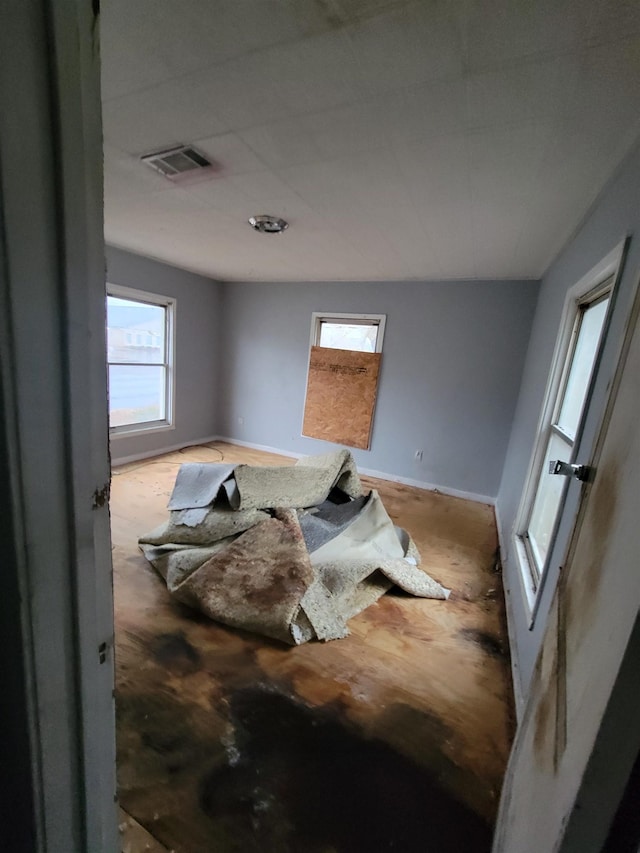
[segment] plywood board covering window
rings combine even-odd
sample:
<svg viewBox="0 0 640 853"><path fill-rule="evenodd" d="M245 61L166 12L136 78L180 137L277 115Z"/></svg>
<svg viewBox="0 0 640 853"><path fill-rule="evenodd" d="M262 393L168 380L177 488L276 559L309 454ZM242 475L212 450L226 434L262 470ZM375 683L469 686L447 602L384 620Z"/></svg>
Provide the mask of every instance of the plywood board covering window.
<svg viewBox="0 0 640 853"><path fill-rule="evenodd" d="M377 391L385 316L381 315L345 315L313 314L307 389L303 424L303 435L357 448L369 449Z"/></svg>

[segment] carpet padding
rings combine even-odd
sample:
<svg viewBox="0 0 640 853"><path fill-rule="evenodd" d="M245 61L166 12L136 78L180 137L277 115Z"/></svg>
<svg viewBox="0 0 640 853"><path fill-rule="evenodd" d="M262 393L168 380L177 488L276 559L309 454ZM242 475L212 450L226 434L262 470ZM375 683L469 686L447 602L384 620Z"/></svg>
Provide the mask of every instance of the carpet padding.
<svg viewBox="0 0 640 853"><path fill-rule="evenodd" d="M375 490L364 496L355 465L348 449L333 454L304 458L293 467L225 466L187 466L192 470L180 470L170 502L170 521L138 540L146 557L164 578L171 593L182 602L227 625L253 631L292 645L313 639L328 640L347 636L349 619L373 603L394 584L414 595L445 600L449 592L419 568L420 557L408 532L394 526ZM209 505L203 506L204 497L210 497Z"/></svg>

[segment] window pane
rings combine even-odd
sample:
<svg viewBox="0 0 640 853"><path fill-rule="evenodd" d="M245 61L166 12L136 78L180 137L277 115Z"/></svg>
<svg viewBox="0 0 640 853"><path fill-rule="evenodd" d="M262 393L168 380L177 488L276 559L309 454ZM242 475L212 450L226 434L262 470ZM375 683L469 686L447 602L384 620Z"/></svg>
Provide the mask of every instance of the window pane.
<svg viewBox="0 0 640 853"><path fill-rule="evenodd" d="M107 296L107 342L109 362L133 362L160 364L165 362L165 344L166 308L111 296Z"/></svg>
<svg viewBox="0 0 640 853"><path fill-rule="evenodd" d="M160 420L164 420L166 416L165 391L165 370L164 366L128 365L109 365L109 410L111 427Z"/></svg>
<svg viewBox="0 0 640 853"><path fill-rule="evenodd" d="M570 461L573 446L560 437L556 433L552 433L549 440L528 530L529 538L532 549L537 565L538 574L541 573L550 545L551 539L561 500L566 477L549 473L549 460L557 460Z"/></svg>
<svg viewBox="0 0 640 853"><path fill-rule="evenodd" d="M608 298L584 309L583 313L558 421L560 428L573 438L576 434L583 408L596 355L608 304Z"/></svg>
<svg viewBox="0 0 640 853"><path fill-rule="evenodd" d="M319 345L323 347L368 352L375 352L378 327L377 325L349 324L337 323L322 321L320 325L320 338Z"/></svg>

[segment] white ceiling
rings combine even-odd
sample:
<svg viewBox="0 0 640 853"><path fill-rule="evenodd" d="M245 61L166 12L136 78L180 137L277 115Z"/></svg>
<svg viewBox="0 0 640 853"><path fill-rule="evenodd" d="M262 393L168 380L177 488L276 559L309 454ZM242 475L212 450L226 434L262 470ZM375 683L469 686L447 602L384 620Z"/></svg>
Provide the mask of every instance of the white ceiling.
<svg viewBox="0 0 640 853"><path fill-rule="evenodd" d="M102 41L105 156L105 234L109 243L223 280L347 280L540 277L640 132L640 1L631 0L178 0L103 0ZM192 143L215 160L219 170L206 180L175 185L139 161L140 155L181 143ZM252 232L247 217L261 212L285 217L291 226L282 236Z"/></svg>

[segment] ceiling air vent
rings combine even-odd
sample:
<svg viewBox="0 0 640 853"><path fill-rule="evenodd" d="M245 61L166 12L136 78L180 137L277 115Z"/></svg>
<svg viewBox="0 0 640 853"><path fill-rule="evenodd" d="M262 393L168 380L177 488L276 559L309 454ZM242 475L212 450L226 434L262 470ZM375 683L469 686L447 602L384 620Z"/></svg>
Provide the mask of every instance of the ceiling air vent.
<svg viewBox="0 0 640 853"><path fill-rule="evenodd" d="M160 172L169 179L175 180L186 174L199 170L212 168L213 163L191 146L181 146L141 156L141 160L151 167Z"/></svg>

